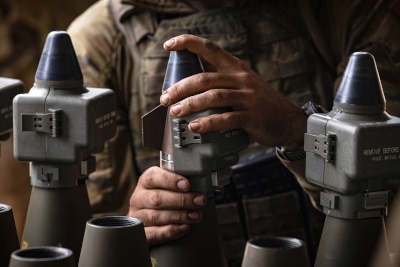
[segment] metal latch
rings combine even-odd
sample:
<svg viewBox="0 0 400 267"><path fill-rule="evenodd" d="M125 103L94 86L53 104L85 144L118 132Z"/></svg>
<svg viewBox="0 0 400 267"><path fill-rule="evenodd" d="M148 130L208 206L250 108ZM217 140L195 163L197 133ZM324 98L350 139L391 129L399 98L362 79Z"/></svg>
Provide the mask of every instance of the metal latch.
<svg viewBox="0 0 400 267"><path fill-rule="evenodd" d="M172 120L173 124L172 126L175 133L175 134L173 138L176 140L175 147L178 148L183 148L190 144L200 144L202 143L201 134L197 134L192 132L188 129L188 124L185 120L179 119L174 119Z"/></svg>
<svg viewBox="0 0 400 267"><path fill-rule="evenodd" d="M337 196L332 195L324 192L320 192L320 205L321 205L328 208L329 209L337 209L338 207L338 203L339 197Z"/></svg>
<svg viewBox="0 0 400 267"><path fill-rule="evenodd" d="M212 186L221 188L226 185L230 183L231 172L230 171L229 167L217 171L211 172L211 176Z"/></svg>
<svg viewBox="0 0 400 267"><path fill-rule="evenodd" d="M89 158L81 162L81 175L87 176L95 171L96 167L96 160L94 156L90 156Z"/></svg>
<svg viewBox="0 0 400 267"><path fill-rule="evenodd" d="M334 154L335 156L336 135L332 134L322 135L316 135L305 133L304 144L304 151L309 152L317 154L322 157L327 161L325 162L334 162L335 159Z"/></svg>
<svg viewBox="0 0 400 267"><path fill-rule="evenodd" d="M388 208L389 198L389 192L387 191L380 191L378 192L368 192L363 195L362 203L362 207L365 209L369 210L374 209L386 209Z"/></svg>
<svg viewBox="0 0 400 267"><path fill-rule="evenodd" d="M61 135L61 110L57 110L49 109L49 113L43 114L22 114L22 131L34 131L48 133L53 137L57 137Z"/></svg>

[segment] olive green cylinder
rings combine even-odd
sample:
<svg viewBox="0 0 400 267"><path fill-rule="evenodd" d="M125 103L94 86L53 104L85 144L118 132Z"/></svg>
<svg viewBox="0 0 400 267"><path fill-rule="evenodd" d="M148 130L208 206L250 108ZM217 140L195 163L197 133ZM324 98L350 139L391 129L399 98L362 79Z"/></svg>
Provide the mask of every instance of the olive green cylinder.
<svg viewBox="0 0 400 267"><path fill-rule="evenodd" d="M185 267L189 266L194 267L222 267L227 266L227 264L223 249L222 237L220 231L214 198L212 197L208 199L208 204L201 210L203 214L203 218L200 223L192 225L189 233L181 238L163 244L152 246L150 248L150 254L153 261L157 263L155 267Z"/></svg>
<svg viewBox="0 0 400 267"><path fill-rule="evenodd" d="M23 236L22 247L45 246L52 246L63 247L71 249L74 255L76 263L78 262L85 230L85 226L87 221L92 218L92 214L87 192L86 184L70 188L52 188L50 189L37 187L33 187Z"/></svg>
<svg viewBox="0 0 400 267"><path fill-rule="evenodd" d="M73 253L70 249L58 247L34 247L30 248L17 250L12 253L9 267L66 267L76 267L75 263Z"/></svg>
<svg viewBox="0 0 400 267"><path fill-rule="evenodd" d="M317 267L327 267L358 266L363 267L368 266L377 248L378 241L384 228L382 217L363 219L345 219L333 217L327 215L324 226L316 258L315 265ZM390 263L389 252L387 247L386 250L386 262Z"/></svg>
<svg viewBox="0 0 400 267"><path fill-rule="evenodd" d="M310 267L306 243L301 240L295 238L285 237L263 236L265 237L259 237L252 239L247 242L242 263L242 267L254 267L258 266L271 267L286 267L290 266L303 267Z"/></svg>
<svg viewBox="0 0 400 267"><path fill-rule="evenodd" d="M19 249L19 243L15 224L12 209L10 205L0 204L0 266L8 266L10 258L11 253L15 250Z"/></svg>
<svg viewBox="0 0 400 267"><path fill-rule="evenodd" d="M121 267L152 267L151 263L149 251L144 229L143 223L140 219L124 216L107 216L91 219L87 223L78 267L112 267L116 266Z"/></svg>

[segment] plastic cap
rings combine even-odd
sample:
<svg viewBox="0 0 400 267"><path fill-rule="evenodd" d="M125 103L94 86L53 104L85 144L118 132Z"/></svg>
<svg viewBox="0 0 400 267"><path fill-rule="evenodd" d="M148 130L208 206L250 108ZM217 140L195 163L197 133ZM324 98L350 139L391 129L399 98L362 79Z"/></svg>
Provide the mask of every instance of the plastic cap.
<svg viewBox="0 0 400 267"><path fill-rule="evenodd" d="M374 58L370 53L364 52L357 52L352 54L347 65L341 82L338 89L335 99L336 103L348 105L381 107L382 111L385 109L385 99Z"/></svg>
<svg viewBox="0 0 400 267"><path fill-rule="evenodd" d="M176 83L183 79L196 74L204 72L200 61L197 54L192 53L187 50L182 50L180 51L172 51L169 58L168 65L164 82L162 90L163 92Z"/></svg>
<svg viewBox="0 0 400 267"><path fill-rule="evenodd" d="M36 79L44 81L68 81L83 80L82 74L74 49L69 35L64 31L54 31L48 34L36 74Z"/></svg>

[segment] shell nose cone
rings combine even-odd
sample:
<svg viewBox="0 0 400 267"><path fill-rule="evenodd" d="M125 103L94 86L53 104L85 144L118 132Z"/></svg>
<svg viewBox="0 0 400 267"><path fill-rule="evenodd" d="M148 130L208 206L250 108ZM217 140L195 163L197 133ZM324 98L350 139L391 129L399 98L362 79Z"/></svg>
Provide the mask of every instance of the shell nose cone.
<svg viewBox="0 0 400 267"><path fill-rule="evenodd" d="M381 106L384 110L385 104L385 99L382 88L374 57L370 53L364 52L357 52L352 54L346 67L342 80L340 84L335 98L335 102L343 104L362 106Z"/></svg>
<svg viewBox="0 0 400 267"><path fill-rule="evenodd" d="M36 74L35 78L44 81L68 81L83 80L82 74L70 37L65 31L54 31L48 34Z"/></svg>
<svg viewBox="0 0 400 267"><path fill-rule="evenodd" d="M162 90L163 92L176 83L185 78L203 72L203 68L197 54L195 54L187 50L182 50L180 51L172 51L169 58L167 70L165 77L163 86Z"/></svg>

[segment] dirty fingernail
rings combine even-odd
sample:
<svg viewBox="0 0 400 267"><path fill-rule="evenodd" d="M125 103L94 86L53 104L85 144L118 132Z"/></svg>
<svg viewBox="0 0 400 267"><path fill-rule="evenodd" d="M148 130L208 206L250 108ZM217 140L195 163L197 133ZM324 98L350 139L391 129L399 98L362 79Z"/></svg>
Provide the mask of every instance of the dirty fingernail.
<svg viewBox="0 0 400 267"><path fill-rule="evenodd" d="M197 196L193 199L193 203L197 206L204 206L205 204L205 197L203 195L199 195Z"/></svg>
<svg viewBox="0 0 400 267"><path fill-rule="evenodd" d="M184 233L188 231L189 229L188 225L184 224L180 225L179 226L179 231L182 233Z"/></svg>
<svg viewBox="0 0 400 267"><path fill-rule="evenodd" d="M179 182L178 180L177 187L181 190L186 190L188 187L188 185L186 181L184 180L180 180Z"/></svg>
<svg viewBox="0 0 400 267"><path fill-rule="evenodd" d="M170 39L163 44L169 48L173 47L175 44L175 38L171 38L173 39Z"/></svg>
<svg viewBox="0 0 400 267"><path fill-rule="evenodd" d="M171 108L173 113L176 115L178 115L182 110L182 106L181 104L177 104L175 105Z"/></svg>
<svg viewBox="0 0 400 267"><path fill-rule="evenodd" d="M189 212L188 215L188 217L190 220L197 221L200 219L200 215L199 212L195 211L191 212Z"/></svg>
<svg viewBox="0 0 400 267"><path fill-rule="evenodd" d="M195 132L199 130L200 130L201 126L200 122L198 121L194 121L190 123L190 129Z"/></svg>
<svg viewBox="0 0 400 267"><path fill-rule="evenodd" d="M170 101L169 95L170 94L166 93L162 95L160 100L162 104L167 105L168 105Z"/></svg>

